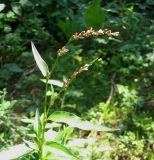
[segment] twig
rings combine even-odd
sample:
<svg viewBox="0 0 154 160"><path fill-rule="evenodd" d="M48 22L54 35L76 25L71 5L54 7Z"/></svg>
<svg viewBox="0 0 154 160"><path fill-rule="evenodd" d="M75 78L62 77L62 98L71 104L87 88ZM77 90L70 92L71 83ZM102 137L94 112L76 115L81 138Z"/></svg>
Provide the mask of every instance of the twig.
<svg viewBox="0 0 154 160"><path fill-rule="evenodd" d="M115 82L114 82L116 75L116 73L114 73L111 80L111 87L109 96L106 102L106 105L109 105L110 104L112 99L115 92Z"/></svg>

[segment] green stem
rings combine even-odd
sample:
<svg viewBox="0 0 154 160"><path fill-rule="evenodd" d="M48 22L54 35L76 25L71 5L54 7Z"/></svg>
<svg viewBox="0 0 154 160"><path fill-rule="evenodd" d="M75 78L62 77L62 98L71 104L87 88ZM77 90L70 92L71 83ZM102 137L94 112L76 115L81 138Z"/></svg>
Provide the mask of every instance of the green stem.
<svg viewBox="0 0 154 160"><path fill-rule="evenodd" d="M59 56L57 56L54 64L50 73L52 74L50 75L52 75L55 68L59 59Z"/></svg>
<svg viewBox="0 0 154 160"><path fill-rule="evenodd" d="M57 56L54 64L50 73L51 73L52 76L54 70L56 66L60 56ZM72 41L72 39L68 39L70 40L65 44L65 46L71 43Z"/></svg>
<svg viewBox="0 0 154 160"><path fill-rule="evenodd" d="M47 96L48 86L48 82L50 75L47 75L46 80L45 90L44 101L44 111L43 126L42 133L41 142L39 144L40 156L40 160L43 160L43 149L44 137L45 129L47 121Z"/></svg>
<svg viewBox="0 0 154 160"><path fill-rule="evenodd" d="M65 99L66 95L66 92L64 92L61 103L61 108L65 107L64 106Z"/></svg>
<svg viewBox="0 0 154 160"><path fill-rule="evenodd" d="M45 89L44 102L44 119L48 118L47 117L47 111L46 113L47 109L47 98L48 84L49 76L47 76L46 79Z"/></svg>
<svg viewBox="0 0 154 160"><path fill-rule="evenodd" d="M51 85L51 91L52 91L50 99L49 106L47 110L47 116L49 112L49 111L54 104L54 100L55 101L53 98L54 94L54 89L52 83Z"/></svg>
<svg viewBox="0 0 154 160"><path fill-rule="evenodd" d="M88 67L92 66L95 62L99 60L99 58L95 58L95 59L91 61L88 65ZM58 93L59 96L63 91L67 91L63 88L62 87ZM71 81L71 83L72 83L72 82Z"/></svg>

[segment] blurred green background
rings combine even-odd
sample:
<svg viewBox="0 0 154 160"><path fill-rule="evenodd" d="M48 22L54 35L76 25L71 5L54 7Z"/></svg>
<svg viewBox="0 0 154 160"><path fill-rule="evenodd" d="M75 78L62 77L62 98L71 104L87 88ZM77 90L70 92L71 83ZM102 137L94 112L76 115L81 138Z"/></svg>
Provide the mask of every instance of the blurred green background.
<svg viewBox="0 0 154 160"><path fill-rule="evenodd" d="M60 59L53 78L63 81L65 77L69 78L72 73L77 69L95 58L99 57L101 59L96 63L86 72L80 75L71 85L64 97L59 100L56 104L54 110L60 109L73 112L85 118L94 122L103 124L112 128L119 128L119 131L111 133L99 133L95 132L85 133L76 131L72 136L74 143L72 148L75 153L84 160L154 160L154 59L154 0L134 0L130 1L126 0L58 0L1 0L0 3L0 101L0 149L17 144L21 142L21 136L26 138L27 134L32 131L32 127L21 120L26 118L30 119L34 117L34 113L37 107L42 111L43 97L43 83L39 80L42 78L33 59L30 42L34 42L40 53L51 68L55 59L58 49L65 45L72 34L92 28L97 30L107 28L120 33L119 37L115 38L100 37L95 39L88 39L77 41L69 45L70 52ZM22 159L35 159L35 155L31 155Z"/></svg>

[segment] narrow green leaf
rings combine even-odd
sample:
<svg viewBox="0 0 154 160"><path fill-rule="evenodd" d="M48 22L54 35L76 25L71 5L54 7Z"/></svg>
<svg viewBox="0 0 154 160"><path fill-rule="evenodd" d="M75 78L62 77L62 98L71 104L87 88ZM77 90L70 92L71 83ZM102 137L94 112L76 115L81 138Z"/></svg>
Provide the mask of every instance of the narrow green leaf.
<svg viewBox="0 0 154 160"><path fill-rule="evenodd" d="M64 143L65 145L68 139L72 133L73 132L73 128L69 126L69 128L68 126L65 130L65 136Z"/></svg>
<svg viewBox="0 0 154 160"><path fill-rule="evenodd" d="M70 127L66 127L64 130L60 131L57 132L52 129L49 129L49 130L45 132L45 141L53 141L61 144L65 144L66 141L72 132L73 130L74 129Z"/></svg>
<svg viewBox="0 0 154 160"><path fill-rule="evenodd" d="M61 131L60 130L54 139L54 142L61 143L63 143L64 139L66 135L65 130Z"/></svg>
<svg viewBox="0 0 154 160"><path fill-rule="evenodd" d="M70 151L71 150L67 148L61 144L58 143L53 141L49 141L45 143L45 147L46 146L50 148L49 152L50 151L54 153L57 153L57 156L59 154L61 156L66 156L66 155L70 157L72 157L72 158L77 160L78 158Z"/></svg>
<svg viewBox="0 0 154 160"><path fill-rule="evenodd" d="M24 155L30 153L33 149L28 147L24 144L18 144L20 145L15 145L17 146L10 147L6 150L1 151L0 154L0 158L6 160L12 160L18 158L19 158Z"/></svg>
<svg viewBox="0 0 154 160"><path fill-rule="evenodd" d="M42 127L41 120L38 109L36 111L34 122L34 130L38 138L40 139L42 131Z"/></svg>
<svg viewBox="0 0 154 160"><path fill-rule="evenodd" d="M74 114L68 112L62 111L58 111L54 112L54 113L50 115L48 119L55 122L60 122L68 124L69 126L78 128L84 130L88 130L103 131L112 131L115 129L111 129L107 127L99 126L101 125L96 125L92 123L91 123L88 121L84 121L79 117Z"/></svg>
<svg viewBox="0 0 154 160"><path fill-rule="evenodd" d="M42 73L45 78L49 72L49 71L48 67L46 63L41 57L35 46L33 42L31 42L32 50L32 52L34 56L34 58L36 62L38 67Z"/></svg>

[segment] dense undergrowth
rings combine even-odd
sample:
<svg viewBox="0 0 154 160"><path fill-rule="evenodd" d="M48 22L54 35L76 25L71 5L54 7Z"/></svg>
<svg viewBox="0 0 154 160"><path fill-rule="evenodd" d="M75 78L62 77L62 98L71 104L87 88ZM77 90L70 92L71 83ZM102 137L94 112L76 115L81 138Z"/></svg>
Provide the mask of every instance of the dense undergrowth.
<svg viewBox="0 0 154 160"><path fill-rule="evenodd" d="M154 31L153 9L154 5L153 1L148 0L144 1L104 1L96 0L90 1L84 0L64 1L48 0L44 1L32 0L23 0L9 1L1 0L0 5L0 87L0 149L19 144L30 135L33 129L29 122L34 116L37 107L43 113L43 99L42 95L44 87L32 56L30 42L33 41L36 45L42 56L48 64L50 68L53 66L58 50L67 42L71 35L91 28L98 29L103 28L107 28L120 33L119 37L113 38L105 36L101 37L76 40L72 44L68 44L69 53L61 58L53 74L53 79L64 80L70 77L75 70L94 59L99 57L99 61L90 67L88 71L82 74L72 83L64 96L59 99L60 101L56 102L53 110L55 111L59 109L75 113L86 119L99 124L108 126L112 128L119 128L119 130L114 132L108 133L92 131L87 133L87 132L75 130L70 137L67 145L80 159L87 160L113 159L122 160L136 160L140 159L150 160L154 159L154 120L153 122L154 114L154 52L153 48L154 44L154 39L153 35ZM36 154L27 155L20 159L38 159Z"/></svg>

